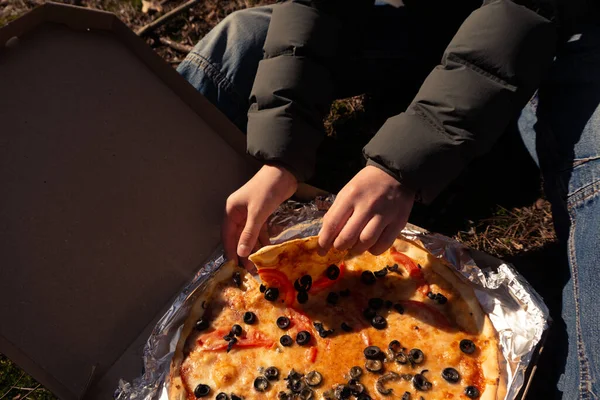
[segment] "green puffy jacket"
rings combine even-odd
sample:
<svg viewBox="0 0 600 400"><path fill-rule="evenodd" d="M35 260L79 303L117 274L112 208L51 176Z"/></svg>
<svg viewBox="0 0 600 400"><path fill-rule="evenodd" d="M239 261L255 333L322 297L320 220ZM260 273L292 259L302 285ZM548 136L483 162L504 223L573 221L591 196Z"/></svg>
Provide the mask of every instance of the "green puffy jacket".
<svg viewBox="0 0 600 400"><path fill-rule="evenodd" d="M430 202L472 159L485 153L533 95L554 56L557 39L556 25L532 10L508 0L492 0L486 2L465 19L446 49L440 64L434 68L405 112L388 119L378 132L364 148L367 163L381 168L415 191L422 202ZM308 179L314 171L316 151L323 137L322 122L333 99L332 70L342 28L348 24L359 23L365 8L373 6L372 1L353 0L309 1L294 0L283 3L274 8L264 49L265 55L259 66L251 97L251 104L248 116L248 152L262 161L283 164L301 181Z"/></svg>

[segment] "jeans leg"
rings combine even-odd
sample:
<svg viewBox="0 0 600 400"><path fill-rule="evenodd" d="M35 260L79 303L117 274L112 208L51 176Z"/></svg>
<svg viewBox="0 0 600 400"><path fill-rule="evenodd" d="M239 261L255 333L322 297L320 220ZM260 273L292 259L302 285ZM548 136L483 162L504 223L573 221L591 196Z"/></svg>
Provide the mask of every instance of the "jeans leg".
<svg viewBox="0 0 600 400"><path fill-rule="evenodd" d="M264 6L237 11L229 15L205 36L194 48L180 65L177 71L244 132L246 133L248 101L258 66L259 61L263 58L263 48L271 16L272 6Z"/></svg>
<svg viewBox="0 0 600 400"><path fill-rule="evenodd" d="M596 28L586 28L581 36L573 39L558 56L548 81L540 88L537 109L533 103L524 112L518 125L525 131L524 142L535 129L536 139L536 151L544 177L546 193L552 202L556 229L559 237L566 242L570 277L563 290L562 297L562 315L568 336L568 349L566 359L554 367L561 368L564 364L564 373L557 384L565 399L598 399L600 378L600 310L596 304L596 298L600 290L600 72L600 30Z"/></svg>

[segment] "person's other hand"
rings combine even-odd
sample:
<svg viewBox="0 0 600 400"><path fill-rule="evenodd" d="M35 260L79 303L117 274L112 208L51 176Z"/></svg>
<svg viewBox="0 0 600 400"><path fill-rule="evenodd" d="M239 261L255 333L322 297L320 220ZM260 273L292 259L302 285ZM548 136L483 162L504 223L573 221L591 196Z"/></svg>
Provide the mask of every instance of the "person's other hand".
<svg viewBox="0 0 600 400"><path fill-rule="evenodd" d="M355 254L361 253L367 250L375 255L381 254L390 247L406 224L414 202L415 195L413 191L403 186L394 178L385 172L374 166L367 166L358 173L342 188L333 204L324 217L318 241L321 254L326 253L332 246L339 250L349 250Z"/></svg>
<svg viewBox="0 0 600 400"><path fill-rule="evenodd" d="M226 202L225 216L222 228L222 238L226 257L231 260L237 260L238 256L242 258L248 257L256 245L260 235L262 244L268 244L268 236L265 223L273 211L284 201L293 195L297 187L297 181L293 174L281 167L268 165L264 165L247 183L229 196Z"/></svg>

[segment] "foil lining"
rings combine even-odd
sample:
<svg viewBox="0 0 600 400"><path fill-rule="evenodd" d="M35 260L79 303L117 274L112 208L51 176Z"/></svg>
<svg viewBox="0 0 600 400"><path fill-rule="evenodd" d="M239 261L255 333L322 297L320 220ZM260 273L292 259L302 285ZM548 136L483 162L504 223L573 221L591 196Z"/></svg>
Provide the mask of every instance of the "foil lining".
<svg viewBox="0 0 600 400"><path fill-rule="evenodd" d="M407 239L419 242L436 257L443 258L451 264L459 277L471 284L483 309L488 315L499 335L501 348L507 363L507 389L506 400L515 399L525 382L527 368L535 354L544 332L549 326L549 312L541 297L517 271L509 265L487 255L494 265L481 267L476 264L469 249L453 239L424 231L416 227L406 227L402 233ZM225 261L222 249L215 252L178 296L169 309L156 325L144 348L143 363L144 367L142 375L131 382L121 380L114 394L116 400L168 400L166 387L170 364L185 318L198 295L209 284L212 277ZM319 198L308 204L289 201L283 204L269 220L269 232L273 244L318 234L321 227L321 219L333 201L334 196Z"/></svg>

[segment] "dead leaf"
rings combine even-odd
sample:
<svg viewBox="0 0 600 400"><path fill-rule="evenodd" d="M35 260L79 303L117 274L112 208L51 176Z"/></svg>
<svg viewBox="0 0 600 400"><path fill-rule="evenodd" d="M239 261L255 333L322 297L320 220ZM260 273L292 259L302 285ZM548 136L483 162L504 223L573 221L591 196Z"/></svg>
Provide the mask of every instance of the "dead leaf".
<svg viewBox="0 0 600 400"><path fill-rule="evenodd" d="M157 12L162 12L163 8L161 4L158 1L154 0L142 0L142 12L146 14L150 12L150 11Z"/></svg>

